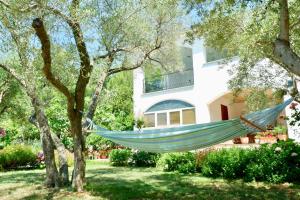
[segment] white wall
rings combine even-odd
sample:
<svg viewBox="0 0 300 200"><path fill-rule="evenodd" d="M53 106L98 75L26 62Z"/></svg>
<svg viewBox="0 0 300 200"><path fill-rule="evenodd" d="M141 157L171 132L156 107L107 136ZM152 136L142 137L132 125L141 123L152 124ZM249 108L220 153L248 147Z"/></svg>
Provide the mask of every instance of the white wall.
<svg viewBox="0 0 300 200"><path fill-rule="evenodd" d="M197 39L192 46L193 54L194 86L185 87L167 90L143 94L143 85L144 75L142 70L138 69L134 71L134 110L136 118L141 117L148 108L157 103L166 100L182 100L195 106L196 114L196 123L203 123L210 122L211 120L209 104L228 92L227 83L230 78L227 71L229 65L238 61L234 59L231 64L227 65L217 62L206 63L206 55L203 41ZM214 115L220 115L220 105L215 107L218 111L213 111ZM235 115L237 114L229 113L229 115Z"/></svg>

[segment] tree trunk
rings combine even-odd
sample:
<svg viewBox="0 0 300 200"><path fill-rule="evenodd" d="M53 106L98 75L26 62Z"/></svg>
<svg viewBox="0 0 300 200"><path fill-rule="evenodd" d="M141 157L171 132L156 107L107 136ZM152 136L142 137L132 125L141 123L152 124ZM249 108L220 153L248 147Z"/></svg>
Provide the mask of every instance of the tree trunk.
<svg viewBox="0 0 300 200"><path fill-rule="evenodd" d="M82 117L81 113L77 112L73 112L71 115L69 112L69 116L71 124L71 130L73 135L74 141L74 169L72 177L72 187L76 189L76 191L81 192L83 191L83 187L85 183L85 158L84 154L85 148L85 142L82 130Z"/></svg>
<svg viewBox="0 0 300 200"><path fill-rule="evenodd" d="M61 141L56 134L51 134L53 142L55 146L58 153L59 165L59 173L62 185L66 185L65 186L69 184L69 178L68 165L67 154L67 150L66 150L64 145Z"/></svg>
<svg viewBox="0 0 300 200"><path fill-rule="evenodd" d="M59 176L55 162L54 148L50 130L49 127L47 118L44 113L39 102L38 102L37 98L32 98L32 104L34 108L37 117L37 121L39 129L41 132L41 138L43 151L45 159L46 171L46 178L45 185L48 187L59 187L60 185L60 181Z"/></svg>
<svg viewBox="0 0 300 200"><path fill-rule="evenodd" d="M275 42L274 43L274 54L280 63L284 65L287 70L294 74L298 76L300 76L300 57L293 50L291 46L290 37L290 20L289 9L288 0L278 0L280 9L279 18L279 29L280 27L279 35Z"/></svg>
<svg viewBox="0 0 300 200"><path fill-rule="evenodd" d="M58 153L59 165L59 172L60 178L62 185L68 185L69 183L68 163L67 158L67 151L64 145L55 133L51 133L51 137L56 149ZM29 117L29 122L31 123L38 128L39 128L36 117L36 115L35 113Z"/></svg>

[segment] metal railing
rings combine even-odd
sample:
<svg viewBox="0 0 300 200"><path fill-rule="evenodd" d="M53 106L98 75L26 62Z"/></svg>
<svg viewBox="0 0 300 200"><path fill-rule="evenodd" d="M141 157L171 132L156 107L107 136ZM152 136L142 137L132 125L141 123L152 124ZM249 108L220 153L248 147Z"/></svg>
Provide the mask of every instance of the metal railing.
<svg viewBox="0 0 300 200"><path fill-rule="evenodd" d="M178 72L167 74L153 78L150 80L145 79L144 84L144 93L148 93L153 92L165 90L177 88L194 85L194 81L193 70L185 70L187 71Z"/></svg>

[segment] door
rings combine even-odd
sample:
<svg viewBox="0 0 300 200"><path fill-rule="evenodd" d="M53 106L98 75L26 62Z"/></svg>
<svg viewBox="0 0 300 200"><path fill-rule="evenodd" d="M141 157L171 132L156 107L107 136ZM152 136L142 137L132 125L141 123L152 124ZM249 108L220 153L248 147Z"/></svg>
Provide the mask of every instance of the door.
<svg viewBox="0 0 300 200"><path fill-rule="evenodd" d="M224 105L221 104L221 119L224 120L228 120L229 118L228 111L228 107Z"/></svg>

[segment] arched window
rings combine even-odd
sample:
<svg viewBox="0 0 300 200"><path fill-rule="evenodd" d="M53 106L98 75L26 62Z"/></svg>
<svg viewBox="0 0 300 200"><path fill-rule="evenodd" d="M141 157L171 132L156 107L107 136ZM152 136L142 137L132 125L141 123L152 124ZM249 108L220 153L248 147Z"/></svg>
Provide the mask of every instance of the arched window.
<svg viewBox="0 0 300 200"><path fill-rule="evenodd" d="M195 109L193 105L183 101L177 100L167 100L155 104L150 107L144 114L145 126L148 127L167 127L185 125L192 124L196 124Z"/></svg>

